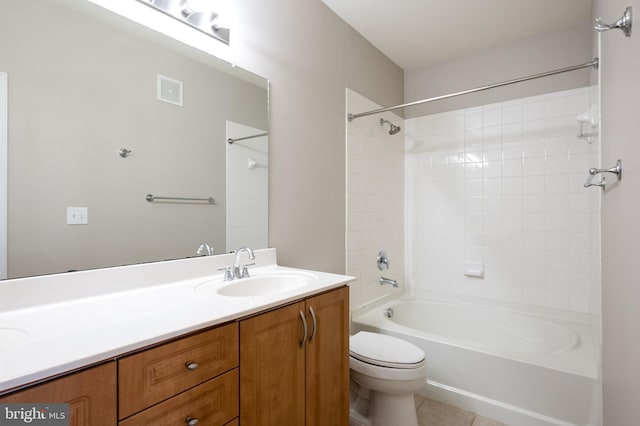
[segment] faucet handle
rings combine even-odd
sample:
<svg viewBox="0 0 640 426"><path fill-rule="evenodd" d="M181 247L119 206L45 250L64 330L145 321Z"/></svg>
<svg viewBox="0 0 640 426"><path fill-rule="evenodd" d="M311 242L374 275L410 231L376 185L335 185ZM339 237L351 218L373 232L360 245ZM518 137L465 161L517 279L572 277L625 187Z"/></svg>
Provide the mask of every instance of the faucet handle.
<svg viewBox="0 0 640 426"><path fill-rule="evenodd" d="M219 268L218 271L225 271L223 281L232 281L233 279L233 277L231 272L231 268L232 267L228 266L224 268Z"/></svg>
<svg viewBox="0 0 640 426"><path fill-rule="evenodd" d="M249 269L248 271L248 266L253 266L257 263L253 262L255 263L246 264L243 264L242 275L243 278L246 278L250 276Z"/></svg>

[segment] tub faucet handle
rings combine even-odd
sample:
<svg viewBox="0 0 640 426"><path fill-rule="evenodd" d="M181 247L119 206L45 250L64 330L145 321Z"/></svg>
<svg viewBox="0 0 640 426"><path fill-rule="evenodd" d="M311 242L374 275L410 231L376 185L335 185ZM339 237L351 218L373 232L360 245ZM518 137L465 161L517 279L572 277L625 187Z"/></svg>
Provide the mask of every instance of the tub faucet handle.
<svg viewBox="0 0 640 426"><path fill-rule="evenodd" d="M379 270L384 270L389 268L389 261L387 255L387 253L383 250L378 253L377 260L377 265Z"/></svg>

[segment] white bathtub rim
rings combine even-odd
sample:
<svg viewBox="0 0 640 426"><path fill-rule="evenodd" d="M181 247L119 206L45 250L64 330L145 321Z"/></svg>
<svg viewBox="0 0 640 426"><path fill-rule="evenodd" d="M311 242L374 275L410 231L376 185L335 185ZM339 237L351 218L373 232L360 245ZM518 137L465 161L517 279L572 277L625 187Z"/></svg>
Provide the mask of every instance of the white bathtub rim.
<svg viewBox="0 0 640 426"><path fill-rule="evenodd" d="M568 321L574 323L584 324L590 326L594 326L594 317L590 314L585 312L569 311L562 309L557 309L540 306L527 305L519 303L511 303L490 299L472 296L447 294L429 290L419 290L407 288L405 291L392 293L379 298L357 307L352 310L353 316L358 316L372 309L383 305L392 300L400 299L404 300L425 299L436 302L451 303L476 307L489 308L521 315L527 315L550 320Z"/></svg>
<svg viewBox="0 0 640 426"><path fill-rule="evenodd" d="M426 385L416 394L424 397L471 411L478 415L481 415L502 422L506 424L522 426L576 426L575 424L566 422L562 420L531 411L527 409L493 399L434 381L428 380ZM591 424L583 426L591 426Z"/></svg>
<svg viewBox="0 0 640 426"><path fill-rule="evenodd" d="M351 306L351 315L353 316L360 315L371 310L381 306L392 300L394 300L409 296L408 290L402 287L398 288L400 289L395 290L377 298L355 307Z"/></svg>
<svg viewBox="0 0 640 426"><path fill-rule="evenodd" d="M451 339L401 325L382 316L384 308L395 303L419 303L424 300L430 302L458 303L459 302L425 299L405 295L386 301L368 309L353 315L352 321L372 326L378 329L388 329L395 332L405 334L417 338L426 338L435 342L467 350L472 350L485 354L502 358L526 363L554 370L578 375L593 379L598 379L599 372L593 351L593 340L590 334L590 325L582 323L553 319L551 320L572 328L578 335L581 345L578 350L581 352L580 361L587 357L590 362L584 363L577 363L571 359L575 355L574 351L570 351L545 357L553 362L544 362L539 359L543 357L538 354L530 354L513 351L503 352L489 346L467 341ZM530 314L520 313L515 310L509 310L510 313L527 316L534 316ZM478 307L474 304L469 304L473 309Z"/></svg>

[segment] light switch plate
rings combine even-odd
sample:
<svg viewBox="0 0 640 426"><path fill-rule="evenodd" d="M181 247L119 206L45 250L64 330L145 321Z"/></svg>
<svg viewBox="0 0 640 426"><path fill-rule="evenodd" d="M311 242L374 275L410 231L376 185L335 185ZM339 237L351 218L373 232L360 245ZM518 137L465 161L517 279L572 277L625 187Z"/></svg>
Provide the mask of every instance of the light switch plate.
<svg viewBox="0 0 640 426"><path fill-rule="evenodd" d="M88 224L88 207L67 207L67 225L84 225Z"/></svg>

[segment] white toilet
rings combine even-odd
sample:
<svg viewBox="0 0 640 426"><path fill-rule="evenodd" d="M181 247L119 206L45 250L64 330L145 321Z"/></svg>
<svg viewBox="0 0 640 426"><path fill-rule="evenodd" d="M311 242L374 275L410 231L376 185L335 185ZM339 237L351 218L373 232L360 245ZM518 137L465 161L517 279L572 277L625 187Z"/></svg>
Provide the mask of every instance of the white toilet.
<svg viewBox="0 0 640 426"><path fill-rule="evenodd" d="M424 351L409 342L387 335L367 332L359 332L350 337L350 359L351 393L350 426L418 426L414 398L414 393L426 384L427 368Z"/></svg>

